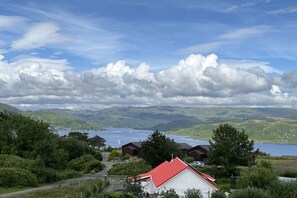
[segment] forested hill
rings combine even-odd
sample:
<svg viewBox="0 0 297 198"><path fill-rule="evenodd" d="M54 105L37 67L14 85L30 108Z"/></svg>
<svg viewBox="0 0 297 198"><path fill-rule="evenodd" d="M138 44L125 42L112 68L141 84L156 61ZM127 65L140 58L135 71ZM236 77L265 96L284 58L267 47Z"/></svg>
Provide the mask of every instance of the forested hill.
<svg viewBox="0 0 297 198"><path fill-rule="evenodd" d="M91 122L77 118L66 116L56 113L52 112L38 111L22 111L16 108L9 105L0 103L0 112L4 112L5 111L10 113L19 114L29 117L35 120L41 120L49 123L52 128L59 130L98 130L101 128L100 127L97 123Z"/></svg>
<svg viewBox="0 0 297 198"><path fill-rule="evenodd" d="M279 108L242 108L220 107L205 108L181 107L159 106L157 107L124 107L120 108L114 107L96 111L75 111L59 109L51 109L46 111L58 113L67 116L75 117L84 120L95 122L104 127L120 127L133 128L156 129L161 129L164 131L175 129L191 127L196 124L207 124L229 122L231 121L238 122L254 119L278 118L297 117L297 109Z"/></svg>
<svg viewBox="0 0 297 198"><path fill-rule="evenodd" d="M16 108L6 104L0 103L0 112L2 112L6 111L7 112L20 114L22 111Z"/></svg>

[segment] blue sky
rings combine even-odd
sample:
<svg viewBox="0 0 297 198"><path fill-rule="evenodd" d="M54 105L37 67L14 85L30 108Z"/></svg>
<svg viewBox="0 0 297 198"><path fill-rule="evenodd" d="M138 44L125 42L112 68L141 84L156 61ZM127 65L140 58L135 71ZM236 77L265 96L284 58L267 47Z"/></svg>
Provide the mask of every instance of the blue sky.
<svg viewBox="0 0 297 198"><path fill-rule="evenodd" d="M156 104L146 97L147 91L136 93L133 99L117 93L111 96L118 96L118 100L110 102L100 100L96 103L80 98L76 102L60 98L43 86L43 93L18 93L17 96L3 94L2 101L23 108L31 108L43 106L54 107L62 103L67 103L70 108L75 108L76 103L80 102L86 104L86 108L93 107L104 107L118 105L132 105L127 101L132 101L137 105L162 105L166 104L179 105L221 105L266 106L259 101L265 89L248 88L246 94L258 94L255 104L250 101L245 102L238 98L238 88L230 87L223 93L206 94L210 87L204 87L200 81L190 85L201 88L192 90L193 94L170 90L169 82L161 82L157 77L181 65L180 61L185 60L192 55L214 58L218 65L225 64L239 72L249 71L252 67L258 67L264 71L267 84L263 85L268 93L276 91L294 96L291 90L296 80L291 76L295 76L297 60L297 2L285 0L272 0L228 1L212 0L205 1L195 0L147 0L111 0L107 1L99 0L41 0L0 0L0 52L2 61L2 75L3 85L7 90L12 89L20 78L10 73L3 71L7 67L19 75L37 76L49 72L56 78L62 82L70 83L64 78L70 71L81 77L89 73L102 76L105 71L107 76L117 72L116 76L134 73L144 62L148 65L144 72L147 77L152 75L157 82L157 87L169 87L166 91L157 89L151 90L161 102ZM271 102L270 106L294 106L292 97L284 103L279 97L276 103ZM290 73L290 83L284 80L284 73ZM132 89L124 78L125 89ZM147 86L142 87L137 82L135 87L148 90ZM200 79L202 73L198 72L194 79ZM20 69L16 72L12 69L12 65ZM144 74L135 74L138 80ZM99 81L106 83L110 78ZM108 64L115 66L108 70ZM122 60L126 63L115 64ZM194 58L198 62L202 63L200 59ZM34 63L40 66L35 68ZM123 79L119 80L123 85ZM215 54L216 58L210 55Z"/></svg>

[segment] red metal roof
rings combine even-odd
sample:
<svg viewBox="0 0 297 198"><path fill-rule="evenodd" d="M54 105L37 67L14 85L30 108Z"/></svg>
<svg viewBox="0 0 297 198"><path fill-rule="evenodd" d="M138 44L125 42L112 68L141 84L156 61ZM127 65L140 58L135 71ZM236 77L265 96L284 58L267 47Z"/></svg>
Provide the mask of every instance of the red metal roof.
<svg viewBox="0 0 297 198"><path fill-rule="evenodd" d="M220 189L212 182L215 179L208 175L207 176L201 173L189 165L187 164L177 157L170 162L166 161L150 171L149 172L138 175L138 177L142 178L151 177L156 186L157 187L161 186L161 185L169 180L173 177L178 174L185 169L188 168L192 170L195 173L217 189Z"/></svg>

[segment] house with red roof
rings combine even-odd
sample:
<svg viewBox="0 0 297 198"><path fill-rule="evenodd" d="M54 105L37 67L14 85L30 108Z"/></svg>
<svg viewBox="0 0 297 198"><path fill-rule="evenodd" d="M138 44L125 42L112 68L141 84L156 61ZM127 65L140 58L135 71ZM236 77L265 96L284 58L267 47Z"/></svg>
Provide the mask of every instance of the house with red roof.
<svg viewBox="0 0 297 198"><path fill-rule="evenodd" d="M145 192L150 194L159 193L170 189L174 189L179 196L184 196L184 192L188 189L191 189L195 188L200 190L204 198L209 198L212 192L218 190L218 186L214 183L215 179L209 175L201 173L194 168L177 157L169 162L167 160L149 172L138 175L138 177Z"/></svg>

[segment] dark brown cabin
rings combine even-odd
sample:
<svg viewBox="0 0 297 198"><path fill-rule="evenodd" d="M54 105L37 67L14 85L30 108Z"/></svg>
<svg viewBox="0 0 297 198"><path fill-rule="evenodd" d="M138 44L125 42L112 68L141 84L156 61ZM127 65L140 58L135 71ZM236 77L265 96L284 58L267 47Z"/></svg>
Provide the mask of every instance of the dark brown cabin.
<svg viewBox="0 0 297 198"><path fill-rule="evenodd" d="M140 157L140 153L141 147L142 142L131 142L122 146L122 154L125 155L127 154L131 156L136 156Z"/></svg>
<svg viewBox="0 0 297 198"><path fill-rule="evenodd" d="M122 154L125 155L127 154L131 156L136 156L140 157L140 154L142 142L131 142L122 146ZM189 149L193 148L192 147L186 143L176 143L178 144L181 151L183 155L187 156Z"/></svg>
<svg viewBox="0 0 297 198"><path fill-rule="evenodd" d="M189 157L193 157L195 160L200 161L205 161L203 160L209 156L207 155L209 150L210 145L198 145L194 147L193 147L188 151L188 155Z"/></svg>

